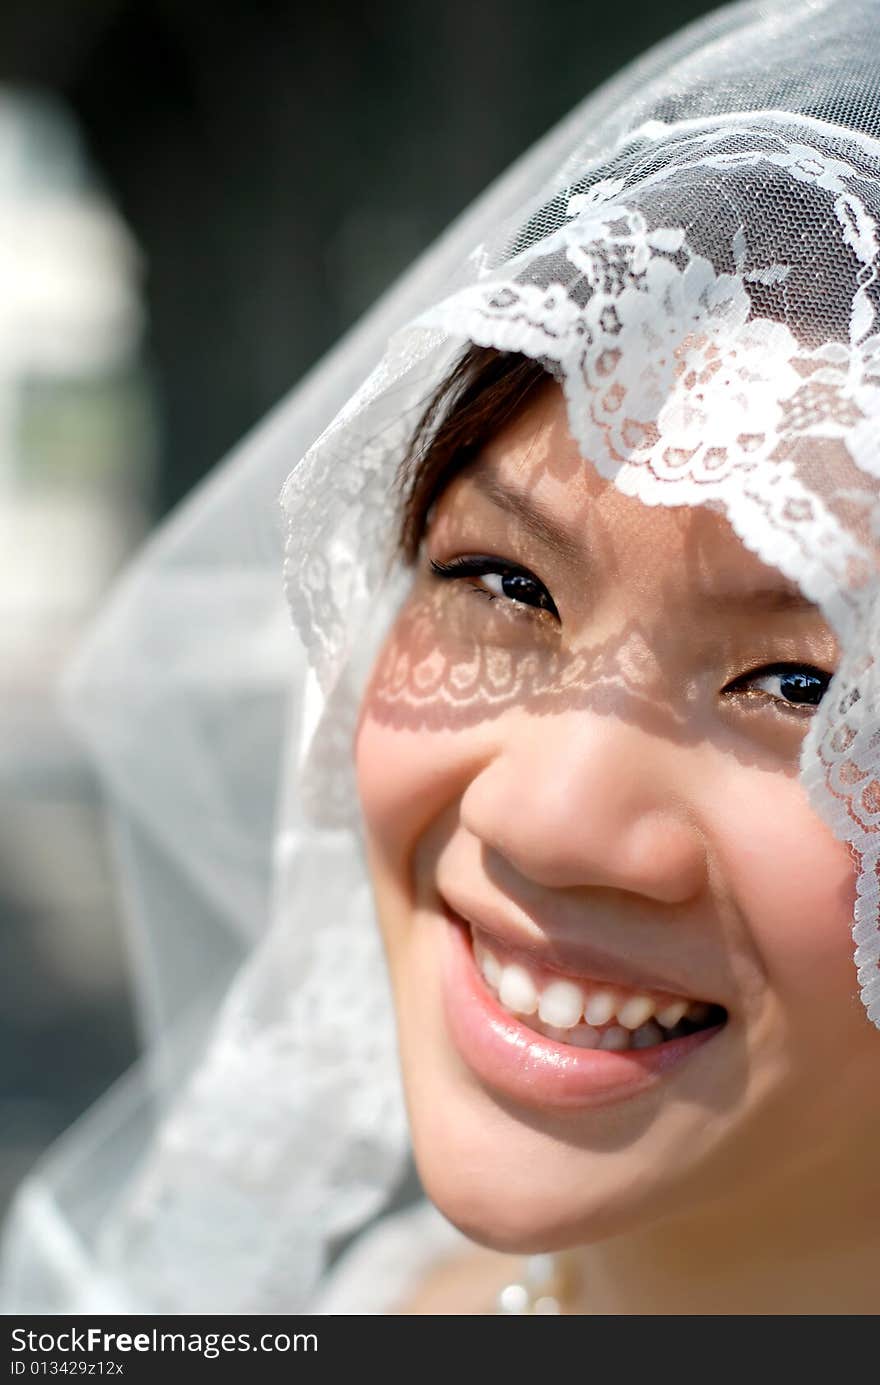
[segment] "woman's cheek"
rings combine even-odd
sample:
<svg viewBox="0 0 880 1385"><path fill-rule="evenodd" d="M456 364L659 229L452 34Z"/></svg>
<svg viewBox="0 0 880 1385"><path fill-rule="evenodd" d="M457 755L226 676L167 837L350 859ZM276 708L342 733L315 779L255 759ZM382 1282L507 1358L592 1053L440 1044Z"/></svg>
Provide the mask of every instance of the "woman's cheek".
<svg viewBox="0 0 880 1385"><path fill-rule="evenodd" d="M377 915L392 982L400 1005L411 963L411 948L418 934L413 925L418 908L436 905L433 865L445 839L457 822L457 804L468 782L467 761L462 752L467 738L455 733L396 729L364 710L355 745L355 765L364 826L368 868Z"/></svg>
<svg viewBox="0 0 880 1385"><path fill-rule="evenodd" d="M780 775L760 775L748 796L749 812L737 811L747 801L733 796L727 799L725 837L728 844L732 886L770 986L795 1024L815 1027L819 1011L846 1011L840 1002L857 989L851 932L857 874L847 846L838 840L811 807L800 781Z"/></svg>
<svg viewBox="0 0 880 1385"><path fill-rule="evenodd" d="M370 837L392 857L399 856L407 841L430 813L439 789L428 732L397 729L374 717L367 708L361 720L355 746L355 762L358 791L364 819Z"/></svg>

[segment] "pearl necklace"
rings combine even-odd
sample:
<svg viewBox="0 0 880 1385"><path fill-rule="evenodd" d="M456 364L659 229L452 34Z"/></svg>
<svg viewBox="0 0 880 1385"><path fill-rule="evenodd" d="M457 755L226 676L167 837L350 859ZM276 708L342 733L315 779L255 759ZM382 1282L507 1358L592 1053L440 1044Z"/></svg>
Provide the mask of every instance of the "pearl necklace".
<svg viewBox="0 0 880 1385"><path fill-rule="evenodd" d="M561 1268L553 1254L539 1254L528 1257L525 1262L525 1270L522 1280L512 1282L503 1287L497 1295L496 1312L502 1315L558 1315L562 1313L562 1281Z"/></svg>

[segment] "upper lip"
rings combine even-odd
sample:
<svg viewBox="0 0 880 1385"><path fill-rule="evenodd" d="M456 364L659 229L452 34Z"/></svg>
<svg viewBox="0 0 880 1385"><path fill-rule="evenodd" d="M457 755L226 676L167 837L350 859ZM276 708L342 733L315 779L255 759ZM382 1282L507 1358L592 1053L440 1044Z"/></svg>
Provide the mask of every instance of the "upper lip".
<svg viewBox="0 0 880 1385"><path fill-rule="evenodd" d="M582 936L574 938L555 935L517 907L483 901L476 909L471 901L457 897L457 892L444 889L438 892L447 911L467 923L490 950L493 939L508 954L521 956L522 960L542 968L558 971L578 980L592 980L606 984L666 993L693 1000L712 1001L707 990L696 989L691 981L662 967L648 968L635 961L632 955L624 957Z"/></svg>

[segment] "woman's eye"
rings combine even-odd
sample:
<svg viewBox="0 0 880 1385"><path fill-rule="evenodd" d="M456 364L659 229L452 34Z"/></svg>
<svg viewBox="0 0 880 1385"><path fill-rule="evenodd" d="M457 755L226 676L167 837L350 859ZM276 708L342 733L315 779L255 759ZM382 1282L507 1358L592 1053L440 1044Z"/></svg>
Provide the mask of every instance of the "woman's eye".
<svg viewBox="0 0 880 1385"><path fill-rule="evenodd" d="M814 709L818 706L831 681L833 675L807 664L781 663L760 668L740 678L725 691L752 691L769 696L784 710L802 714L805 710Z"/></svg>
<svg viewBox="0 0 880 1385"><path fill-rule="evenodd" d="M444 563L432 559L429 564L433 574L443 580L454 580L468 577L478 579L480 586L473 585L491 600L501 599L520 605L547 611L559 620L557 608L549 592L542 582L526 569L497 558L488 556L461 556Z"/></svg>

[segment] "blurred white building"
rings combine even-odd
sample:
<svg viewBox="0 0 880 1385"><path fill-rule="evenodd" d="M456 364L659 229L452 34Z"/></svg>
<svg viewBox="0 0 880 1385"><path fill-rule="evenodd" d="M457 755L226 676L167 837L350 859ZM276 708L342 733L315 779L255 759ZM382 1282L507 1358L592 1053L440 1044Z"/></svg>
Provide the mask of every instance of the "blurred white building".
<svg viewBox="0 0 880 1385"><path fill-rule="evenodd" d="M90 177L71 119L45 98L0 92L0 681L3 699L41 696L83 622L144 526L143 495L153 440L146 388L138 365L143 323L138 252L122 221Z"/></svg>
<svg viewBox="0 0 880 1385"><path fill-rule="evenodd" d="M141 259L131 236L91 173L71 118L53 98L0 90L0 977L0 1205L33 1157L129 1062L132 1042L117 913L93 781L56 712L55 689L60 672L115 573L144 531L155 443L154 419L142 355Z"/></svg>

